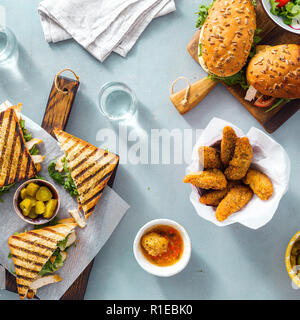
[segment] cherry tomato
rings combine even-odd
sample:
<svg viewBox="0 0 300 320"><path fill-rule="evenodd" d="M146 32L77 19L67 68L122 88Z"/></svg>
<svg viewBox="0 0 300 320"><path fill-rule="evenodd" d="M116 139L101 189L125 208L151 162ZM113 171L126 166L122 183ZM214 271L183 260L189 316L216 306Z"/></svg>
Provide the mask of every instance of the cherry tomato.
<svg viewBox="0 0 300 320"><path fill-rule="evenodd" d="M279 7L283 7L289 2L291 1L289 0L277 0L275 1L280 3L276 6Z"/></svg>
<svg viewBox="0 0 300 320"><path fill-rule="evenodd" d="M274 103L276 99L276 98L263 95L261 95L254 103L255 106L265 108L263 107L268 107L274 104Z"/></svg>

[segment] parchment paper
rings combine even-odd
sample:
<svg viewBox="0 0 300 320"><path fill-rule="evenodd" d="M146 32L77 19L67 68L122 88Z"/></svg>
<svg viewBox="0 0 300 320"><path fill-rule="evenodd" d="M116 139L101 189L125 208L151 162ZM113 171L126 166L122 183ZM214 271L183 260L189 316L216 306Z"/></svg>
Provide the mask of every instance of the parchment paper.
<svg viewBox="0 0 300 320"><path fill-rule="evenodd" d="M42 288L38 289L37 296L41 299L55 300L60 298L67 290L96 255L109 238L129 207L129 205L115 192L107 186L93 213L87 221L87 225L84 229L76 228L76 233L79 240L76 247L73 247L68 250L68 256L63 267L57 272L63 279L61 282L49 285ZM22 119L25 119L25 126L32 135L43 140L43 143L39 145L41 154L46 155L46 158L42 165L42 169L39 174L44 177L49 181L54 183L58 190L61 198L61 206L58 215L59 218L70 217L67 210L77 208L77 204L76 199L72 198L64 188L56 183L49 177L47 169L50 162L63 154L60 150L56 140L38 125L22 114ZM32 226L22 221L17 215L14 210L12 201L14 193L19 184L2 196L4 202L0 204L0 263L11 272L13 264L12 259L8 258L9 248L7 243L9 236L16 232L21 232L26 229L32 229Z"/></svg>
<svg viewBox="0 0 300 320"><path fill-rule="evenodd" d="M286 152L281 145L257 128L252 127L246 135L236 126L224 120L217 118L213 118L202 133L193 149L191 165L186 170L187 173L201 170L199 161L198 150L199 146L209 146L222 138L222 134L224 126L231 126L239 137L247 136L253 148L253 153L252 167L258 169L267 175L271 179L274 188L274 192L271 198L266 201L260 200L255 194L247 205L241 210L233 214L221 223L215 217L215 208L207 206L199 202L199 195L196 187L192 186L192 191L190 195L190 200L199 216L219 226L226 226L238 222L252 229L257 229L261 227L271 220L276 211L282 196L287 192L290 174L290 160Z"/></svg>

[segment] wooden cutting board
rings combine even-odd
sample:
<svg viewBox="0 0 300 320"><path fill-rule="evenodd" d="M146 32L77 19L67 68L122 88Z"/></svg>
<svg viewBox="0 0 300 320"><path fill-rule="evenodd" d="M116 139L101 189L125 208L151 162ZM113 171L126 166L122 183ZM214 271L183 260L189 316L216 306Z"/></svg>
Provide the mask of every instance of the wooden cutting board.
<svg viewBox="0 0 300 320"><path fill-rule="evenodd" d="M241 103L264 128L267 132L271 133L275 131L295 113L300 109L300 99L297 99L283 105L282 105L270 112L266 113L265 109L256 107L244 100L245 92L239 85L233 86L229 86L223 83L223 84ZM263 29L259 35L262 39L259 44L268 45L284 44L291 43L300 44L300 36L284 30L279 27L274 23L271 20L266 13L260 1L257 1L256 13L257 19L257 28ZM200 30L198 30L188 44L187 49L189 53L195 60L198 64L198 43Z"/></svg>
<svg viewBox="0 0 300 320"><path fill-rule="evenodd" d="M57 81L58 87L64 90L68 90L68 94L64 94L58 91L53 83L49 97L43 121L42 126L49 134L53 135L52 131L55 127L63 130L66 126L77 91L79 86L79 82L62 76L59 76ZM61 298L63 300L83 300L87 286L89 277L93 265L94 259L90 263L77 279ZM16 281L15 277L6 270L6 289L13 292L17 292ZM109 186L112 187L118 166L117 165L108 183Z"/></svg>

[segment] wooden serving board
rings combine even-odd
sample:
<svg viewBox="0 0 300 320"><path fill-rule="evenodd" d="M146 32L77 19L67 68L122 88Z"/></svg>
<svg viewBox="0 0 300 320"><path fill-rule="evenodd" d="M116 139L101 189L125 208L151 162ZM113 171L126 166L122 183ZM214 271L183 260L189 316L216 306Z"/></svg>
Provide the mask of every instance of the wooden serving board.
<svg viewBox="0 0 300 320"><path fill-rule="evenodd" d="M58 91L53 83L47 104L42 124L42 126L49 134L53 135L52 131L55 127L63 130L66 126L77 91L79 86L79 82L62 76L59 76L57 81L58 87L68 91L68 94L64 94ZM94 259L90 263L77 279L61 298L63 300L83 300L87 286L89 277L93 265ZM6 289L13 292L17 292L16 281L15 277L6 270ZM118 166L117 165L108 183L109 186L112 187Z"/></svg>
<svg viewBox="0 0 300 320"><path fill-rule="evenodd" d="M267 132L271 133L275 131L295 113L300 109L300 99L297 99L278 107L270 112L266 113L264 108L259 108L244 100L245 92L239 85L233 86L229 86L223 83L223 84L241 103L255 118L265 129ZM276 25L267 15L260 1L257 1L256 13L257 21L257 28L263 29L259 35L262 39L259 44L264 45L272 45L293 43L300 44L300 36L284 30ZM200 30L198 30L188 44L187 49L189 53L195 60L198 64L198 43Z"/></svg>

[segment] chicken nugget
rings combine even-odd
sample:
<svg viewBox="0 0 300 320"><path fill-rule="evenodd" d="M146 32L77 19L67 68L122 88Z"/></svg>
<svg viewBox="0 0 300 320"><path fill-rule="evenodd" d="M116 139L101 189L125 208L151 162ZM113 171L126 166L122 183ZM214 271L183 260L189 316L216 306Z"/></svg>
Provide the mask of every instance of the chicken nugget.
<svg viewBox="0 0 300 320"><path fill-rule="evenodd" d="M231 188L231 189L220 203L217 208L216 213L216 218L218 221L222 221L226 219L232 214L240 210L251 200L253 193L251 189L247 186L243 185L239 185Z"/></svg>
<svg viewBox="0 0 300 320"><path fill-rule="evenodd" d="M222 165L219 154L218 153L214 148L205 146L200 146L198 149L199 160L201 165L205 168L203 169L213 169L218 168L216 169L221 169Z"/></svg>
<svg viewBox="0 0 300 320"><path fill-rule="evenodd" d="M267 200L272 196L273 192L273 185L268 176L261 172L257 170L253 169L249 169L246 176L243 180L245 184L249 185L253 192L262 200Z"/></svg>
<svg viewBox="0 0 300 320"><path fill-rule="evenodd" d="M244 138L239 138L237 139L233 157L224 173L228 180L239 180L245 177L246 174L250 166L253 156L253 150L248 138L246 137L242 137Z"/></svg>
<svg viewBox="0 0 300 320"><path fill-rule="evenodd" d="M183 178L183 182L186 183L190 183L200 188L207 189L221 190L225 189L227 185L227 181L224 175L221 170L217 169L210 169L205 171L193 172L187 175Z"/></svg>
<svg viewBox="0 0 300 320"><path fill-rule="evenodd" d="M208 206L217 206L226 195L228 192L227 188L223 189L225 190L215 190L208 192L201 196L199 200L199 202Z"/></svg>
<svg viewBox="0 0 300 320"><path fill-rule="evenodd" d="M215 190L207 192L200 197L199 201L204 204L208 206L218 206L218 205L221 201L227 194L232 187L236 186L242 183L239 181L228 181L227 186L224 190Z"/></svg>
<svg viewBox="0 0 300 320"><path fill-rule="evenodd" d="M223 137L221 143L221 159L222 163L226 166L228 166L229 163L233 156L237 138L237 136L235 132L230 126L226 126L223 130Z"/></svg>

